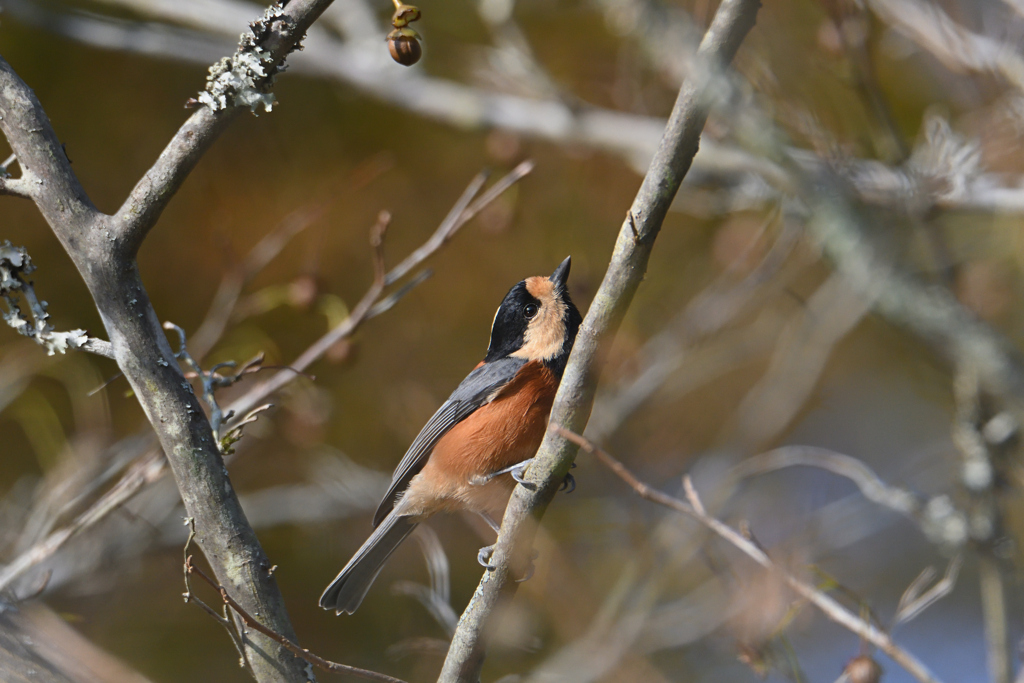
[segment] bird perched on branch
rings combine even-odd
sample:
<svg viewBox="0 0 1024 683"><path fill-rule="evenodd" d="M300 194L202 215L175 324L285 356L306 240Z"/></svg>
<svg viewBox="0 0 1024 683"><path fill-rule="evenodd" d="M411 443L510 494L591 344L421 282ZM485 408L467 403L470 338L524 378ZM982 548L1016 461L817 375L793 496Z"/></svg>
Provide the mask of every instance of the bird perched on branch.
<svg viewBox="0 0 1024 683"><path fill-rule="evenodd" d="M566 258L550 277L531 277L513 286L500 305L493 320L489 346L484 360L466 377L420 431L395 471L392 482L373 518L376 529L320 597L320 607L352 614L359 606L389 556L422 521L438 512L467 510L481 514L495 531L514 487L543 439L553 400L582 319L566 288L571 258ZM487 568L491 547L482 548L477 559Z"/></svg>

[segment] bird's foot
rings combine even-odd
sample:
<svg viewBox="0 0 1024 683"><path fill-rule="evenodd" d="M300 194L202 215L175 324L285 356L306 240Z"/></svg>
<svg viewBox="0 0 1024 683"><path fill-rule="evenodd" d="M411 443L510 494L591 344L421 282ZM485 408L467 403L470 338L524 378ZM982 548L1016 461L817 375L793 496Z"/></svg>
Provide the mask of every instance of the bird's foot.
<svg viewBox="0 0 1024 683"><path fill-rule="evenodd" d="M495 565L491 564L491 560L495 549L495 545L481 547L477 556L478 563L488 571L492 571L496 569ZM539 557L539 553L535 548L532 552L530 560L525 573L523 577L515 581L518 582L525 582L534 576L535 570L535 560Z"/></svg>
<svg viewBox="0 0 1024 683"><path fill-rule="evenodd" d="M533 462L532 458L506 468L484 475L477 475L470 480L471 485L483 485L497 477L506 474L511 474L514 480L530 489L533 485L524 480L525 469Z"/></svg>
<svg viewBox="0 0 1024 683"><path fill-rule="evenodd" d="M490 564L490 561L494 551L495 545L491 545L480 548L478 552L477 559L479 564L489 571L493 571L496 567Z"/></svg>
<svg viewBox="0 0 1024 683"><path fill-rule="evenodd" d="M533 577L535 573L535 560L539 557L539 553L535 548L532 552L531 557L524 576L516 580L516 584L527 581Z"/></svg>
<svg viewBox="0 0 1024 683"><path fill-rule="evenodd" d="M567 473L564 478L559 490L567 493L572 493L576 487L576 483L575 479L571 473ZM575 468L577 463L572 463L571 468Z"/></svg>
<svg viewBox="0 0 1024 683"><path fill-rule="evenodd" d="M533 484L525 480L525 471L534 459L532 458L506 468L484 475L478 475L470 479L471 485L483 485L497 477L506 474L510 474L515 481L527 488L534 488ZM576 487L576 482L572 475L567 473L564 478L559 490L568 493L572 493ZM571 468L575 468L577 463L572 463Z"/></svg>

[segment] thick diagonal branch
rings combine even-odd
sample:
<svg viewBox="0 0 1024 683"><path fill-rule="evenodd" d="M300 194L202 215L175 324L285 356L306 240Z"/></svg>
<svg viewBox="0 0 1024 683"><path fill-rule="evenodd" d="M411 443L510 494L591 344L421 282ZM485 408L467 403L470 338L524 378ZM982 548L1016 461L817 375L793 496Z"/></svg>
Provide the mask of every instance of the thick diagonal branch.
<svg viewBox="0 0 1024 683"><path fill-rule="evenodd" d="M200 106L178 131L156 161L137 184L116 214L109 219L112 239L119 241L127 253L134 254L169 202L206 150L243 108L235 106L216 112L205 106ZM268 54L274 65L269 71L267 78L272 79L282 65L287 54L297 46L308 29L333 0L292 0L281 8L269 25L266 37L261 41L260 48Z"/></svg>
<svg viewBox="0 0 1024 683"><path fill-rule="evenodd" d="M114 356L156 433L173 472L186 510L202 532L196 539L217 575L217 580L248 613L258 615L269 628L294 642L295 638L278 586L270 573L271 566L235 494L208 421L179 367L141 282L135 256L145 236L205 150L233 118L239 107L231 106L216 112L204 106L189 118L114 217L99 213L83 190L37 97L0 57L0 125L22 170L18 188L30 195L84 278L107 330ZM266 78L253 86L265 89L290 52L331 0L292 0L284 7L274 6L252 26L258 42L242 45L260 53ZM253 631L246 634L243 653L258 681L307 681L303 662L277 642Z"/></svg>
<svg viewBox="0 0 1024 683"><path fill-rule="evenodd" d="M611 341L644 275L653 244L672 201L693 160L708 113L711 88L732 59L755 21L760 0L723 0L697 52L698 67L680 91L658 149L619 234L607 272L582 325L552 409L551 421L582 432L590 415L599 368L599 348ZM484 661L486 625L500 600L509 598L515 593L516 568L522 567L532 544L536 520L541 517L572 462L578 447L549 431L527 475L530 487L518 486L507 508L492 560L495 569L486 573L460 621L439 680L445 683L477 681Z"/></svg>

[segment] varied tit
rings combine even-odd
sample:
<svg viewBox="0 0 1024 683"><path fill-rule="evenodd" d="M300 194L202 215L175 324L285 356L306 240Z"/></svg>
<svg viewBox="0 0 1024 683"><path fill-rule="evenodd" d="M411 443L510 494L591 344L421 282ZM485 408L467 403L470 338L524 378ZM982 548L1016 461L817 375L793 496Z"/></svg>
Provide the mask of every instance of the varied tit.
<svg viewBox="0 0 1024 683"><path fill-rule="evenodd" d="M421 430L394 472L392 482L373 518L376 529L320 597L321 607L351 614L358 608L387 559L419 523L437 512L467 510L481 514L495 531L517 480L543 440L552 403L582 319L566 288L571 258L566 258L550 277L531 277L513 286L500 305L493 320L488 351L483 361L467 376ZM478 560L486 567L490 547L481 549Z"/></svg>

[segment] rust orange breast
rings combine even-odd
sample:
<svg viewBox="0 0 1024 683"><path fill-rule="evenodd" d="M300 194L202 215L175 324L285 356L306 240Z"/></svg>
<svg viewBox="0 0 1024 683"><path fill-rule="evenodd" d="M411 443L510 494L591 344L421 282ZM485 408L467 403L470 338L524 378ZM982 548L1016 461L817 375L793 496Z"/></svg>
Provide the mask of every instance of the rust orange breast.
<svg viewBox="0 0 1024 683"><path fill-rule="evenodd" d="M508 467L533 456L543 438L558 382L552 373L540 362L532 361L523 366L512 381L501 390L490 403L480 408L449 431L435 446L424 471L429 477L460 484L477 475L484 475Z"/></svg>

